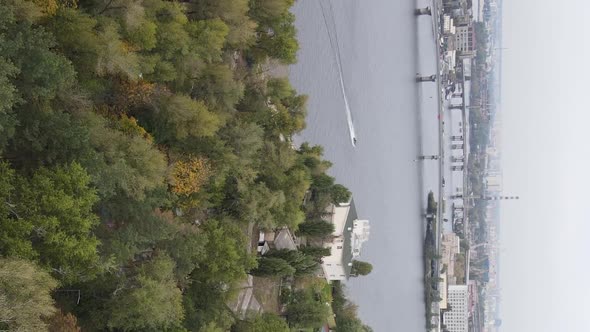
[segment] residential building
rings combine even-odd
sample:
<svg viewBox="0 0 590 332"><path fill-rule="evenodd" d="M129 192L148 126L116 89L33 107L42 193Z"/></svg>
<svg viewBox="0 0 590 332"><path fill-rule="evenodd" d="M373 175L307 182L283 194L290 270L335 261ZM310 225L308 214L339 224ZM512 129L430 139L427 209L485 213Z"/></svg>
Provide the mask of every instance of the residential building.
<svg viewBox="0 0 590 332"><path fill-rule="evenodd" d="M284 249L289 250L297 250L297 244L293 235L286 226L276 232L274 239L274 248L278 250Z"/></svg>
<svg viewBox="0 0 590 332"><path fill-rule="evenodd" d="M368 220L360 220L359 221L353 199L348 203L344 203L336 205L331 203L327 210L329 216L325 218L326 221L334 224L334 229L331 240L323 245L331 249L331 255L327 256L322 259L322 269L323 275L328 281L339 280L347 280L351 272L353 259L360 255L362 244L368 240L369 233L370 229Z"/></svg>
<svg viewBox="0 0 590 332"><path fill-rule="evenodd" d="M441 246L441 261L444 266L446 266L446 270L447 278L446 282L450 285L456 284L455 269L454 270L455 262L455 255L460 252L460 238L454 233L446 233L442 235Z"/></svg>
<svg viewBox="0 0 590 332"><path fill-rule="evenodd" d="M455 30L454 20L448 15L444 15L443 18L443 34L446 35L454 35L456 31Z"/></svg>
<svg viewBox="0 0 590 332"><path fill-rule="evenodd" d="M439 286L441 301L439 301L439 309L442 310L446 310L448 307L448 290L447 277L447 273L445 272L440 274L441 281L439 282Z"/></svg>
<svg viewBox="0 0 590 332"><path fill-rule="evenodd" d="M502 191L502 179L501 175L488 175L485 179L485 183L487 192L492 193L498 193Z"/></svg>
<svg viewBox="0 0 590 332"><path fill-rule="evenodd" d="M475 35L473 26L470 22L470 24L462 25L456 27L455 32L455 49L465 56L471 57L475 55Z"/></svg>
<svg viewBox="0 0 590 332"><path fill-rule="evenodd" d="M448 309L443 314L443 324L449 332L468 332L468 319L469 297L468 285L449 285L447 295Z"/></svg>

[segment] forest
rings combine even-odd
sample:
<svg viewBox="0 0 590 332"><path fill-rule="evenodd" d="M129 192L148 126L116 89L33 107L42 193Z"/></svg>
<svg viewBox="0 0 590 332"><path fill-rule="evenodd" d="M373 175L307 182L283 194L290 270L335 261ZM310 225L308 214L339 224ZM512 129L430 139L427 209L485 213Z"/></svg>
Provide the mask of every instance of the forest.
<svg viewBox="0 0 590 332"><path fill-rule="evenodd" d="M326 323L326 311L318 306L318 297L304 289L294 292L283 312L238 316L227 305L236 295L237 285L250 274L296 278L312 275L325 250L314 248L260 258L252 246L253 229L270 230L284 227L312 235L319 228L312 225L330 203L349 200L351 193L326 173L332 164L322 158L322 146L294 145L291 138L305 128L307 96L298 94L286 78L271 74L273 68L295 63L298 47L291 0L0 0L0 329L11 331L112 331L311 331ZM347 322L340 331L366 331L352 310L338 318Z"/></svg>

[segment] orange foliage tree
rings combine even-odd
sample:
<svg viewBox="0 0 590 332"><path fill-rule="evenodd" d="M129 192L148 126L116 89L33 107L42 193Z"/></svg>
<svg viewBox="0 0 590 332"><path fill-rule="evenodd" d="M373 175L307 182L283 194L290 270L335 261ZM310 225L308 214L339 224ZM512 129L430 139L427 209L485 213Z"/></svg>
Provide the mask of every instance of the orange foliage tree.
<svg viewBox="0 0 590 332"><path fill-rule="evenodd" d="M156 84L155 84L142 79L136 81L124 80L119 81L119 92L118 97L116 103L119 108L124 108L127 106L136 107L134 106L142 105L148 103L156 92Z"/></svg>
<svg viewBox="0 0 590 332"><path fill-rule="evenodd" d="M181 160L176 162L173 167L171 179L172 191L177 194L183 196L188 196L194 193L197 193L207 181L210 177L212 173L212 169L208 159L201 157L192 157L187 160Z"/></svg>
<svg viewBox="0 0 590 332"><path fill-rule="evenodd" d="M78 326L76 317L70 313L65 314L61 311L57 311L52 317L48 319L48 332L79 332L82 330Z"/></svg>
<svg viewBox="0 0 590 332"><path fill-rule="evenodd" d="M146 139L151 142L153 142L153 137L142 127L138 124L136 118L128 116L122 113L118 122L118 126L120 130L127 134L132 136L135 135L140 136Z"/></svg>

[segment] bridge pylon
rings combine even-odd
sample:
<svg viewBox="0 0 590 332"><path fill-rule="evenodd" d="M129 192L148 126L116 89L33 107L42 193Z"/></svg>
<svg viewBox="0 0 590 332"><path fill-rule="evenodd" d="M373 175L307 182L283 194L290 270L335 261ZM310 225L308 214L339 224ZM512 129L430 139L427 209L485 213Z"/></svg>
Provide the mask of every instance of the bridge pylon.
<svg viewBox="0 0 590 332"><path fill-rule="evenodd" d="M462 156L454 156L451 158L451 162L456 163L463 163L464 161L464 157Z"/></svg>
<svg viewBox="0 0 590 332"><path fill-rule="evenodd" d="M415 14L416 16L425 15L432 15L432 11L430 7L426 7L424 8L420 8L415 10Z"/></svg>
<svg viewBox="0 0 590 332"><path fill-rule="evenodd" d="M436 82L436 75L425 76L421 76L417 74L416 78L416 82Z"/></svg>
<svg viewBox="0 0 590 332"><path fill-rule="evenodd" d="M439 156L437 155L421 155L415 160L438 160L439 158Z"/></svg>

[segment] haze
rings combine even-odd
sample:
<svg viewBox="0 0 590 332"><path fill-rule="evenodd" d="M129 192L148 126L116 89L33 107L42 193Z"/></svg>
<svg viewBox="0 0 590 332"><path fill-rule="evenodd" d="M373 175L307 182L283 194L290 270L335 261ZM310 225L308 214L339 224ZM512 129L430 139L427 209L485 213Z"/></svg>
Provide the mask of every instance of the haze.
<svg viewBox="0 0 590 332"><path fill-rule="evenodd" d="M588 105L590 68L590 4L583 0L551 1L525 0L504 1L503 52L502 102L504 193L520 195L521 201L502 203L501 240L502 332L588 331L587 304L590 293L588 282L590 243L588 237L590 230L588 195L590 180L590 149L586 146L590 140L590 110Z"/></svg>

